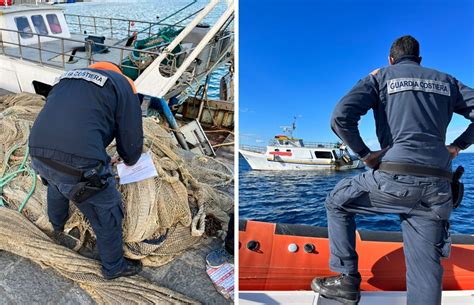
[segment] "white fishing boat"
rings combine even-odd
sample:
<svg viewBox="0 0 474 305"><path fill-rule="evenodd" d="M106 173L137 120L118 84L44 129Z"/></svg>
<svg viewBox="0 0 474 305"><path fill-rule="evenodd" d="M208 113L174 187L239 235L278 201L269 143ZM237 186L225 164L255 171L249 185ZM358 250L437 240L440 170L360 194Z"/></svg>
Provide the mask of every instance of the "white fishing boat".
<svg viewBox="0 0 474 305"><path fill-rule="evenodd" d="M156 22L127 19L66 14L60 6L23 4L17 5L6 2L0 8L0 88L14 93L25 92L35 93L47 96L56 79L66 71L84 68L95 62L107 61L112 62L119 66L123 73L133 80L142 101L142 108L152 107L160 110L172 130L179 144L186 150L198 150L209 155L214 155L214 151L208 142L199 123L185 131L181 130L171 109L175 110L188 101L188 97L205 81L206 86L212 72L224 65L233 65L233 17L234 9L233 0L210 0L207 4L201 5L194 0L188 4ZM210 109L206 94L202 93L204 98L198 99L199 115L196 120L200 122L206 114L204 104ZM210 15L217 16L213 25L203 23ZM222 111L209 111L222 116ZM180 21L170 22L176 19Z"/></svg>
<svg viewBox="0 0 474 305"><path fill-rule="evenodd" d="M293 133L296 128L295 121L291 127L282 127L286 135L276 135L267 147L242 145L239 150L240 153L253 170L319 170L323 169L338 170L347 170L364 168L364 162L350 154L346 146L341 143L327 143L305 142L302 139L294 138Z"/></svg>

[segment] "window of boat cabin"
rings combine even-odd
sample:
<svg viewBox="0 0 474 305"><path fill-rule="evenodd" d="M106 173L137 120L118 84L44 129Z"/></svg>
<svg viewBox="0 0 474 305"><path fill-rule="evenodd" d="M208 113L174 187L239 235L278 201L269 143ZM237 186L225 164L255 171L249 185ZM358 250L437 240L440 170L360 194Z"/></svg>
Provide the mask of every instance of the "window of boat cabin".
<svg viewBox="0 0 474 305"><path fill-rule="evenodd" d="M332 153L328 151L315 151L315 154L316 158L321 159L332 159Z"/></svg>
<svg viewBox="0 0 474 305"><path fill-rule="evenodd" d="M58 18L56 14L47 14L46 17L50 28L52 33L54 34L58 34L62 33L62 29Z"/></svg>
<svg viewBox="0 0 474 305"><path fill-rule="evenodd" d="M27 18L24 16L19 16L21 17L16 17L14 18L17 28L17 29L20 33L21 38L31 38L33 37L32 30L29 23Z"/></svg>
<svg viewBox="0 0 474 305"><path fill-rule="evenodd" d="M35 29L37 33L44 35L47 35L48 33L48 32L44 19L42 15L33 15L31 18L32 21Z"/></svg>

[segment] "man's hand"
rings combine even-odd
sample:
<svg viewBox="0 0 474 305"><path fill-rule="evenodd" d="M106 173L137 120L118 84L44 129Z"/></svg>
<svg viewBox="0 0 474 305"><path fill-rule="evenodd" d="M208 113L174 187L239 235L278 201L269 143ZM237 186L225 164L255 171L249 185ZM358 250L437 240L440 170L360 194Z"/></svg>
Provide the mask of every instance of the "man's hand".
<svg viewBox="0 0 474 305"><path fill-rule="evenodd" d="M120 157L116 156L117 157L112 157L110 162L111 166L113 166L121 162L121 161Z"/></svg>
<svg viewBox="0 0 474 305"><path fill-rule="evenodd" d="M455 159L458 155L461 149L458 147L454 145L447 145L446 147L449 152L451 155L451 160Z"/></svg>
<svg viewBox="0 0 474 305"><path fill-rule="evenodd" d="M379 165L381 156L390 148L388 147L385 148L381 150L371 152L370 155L364 162L369 168L375 169Z"/></svg>

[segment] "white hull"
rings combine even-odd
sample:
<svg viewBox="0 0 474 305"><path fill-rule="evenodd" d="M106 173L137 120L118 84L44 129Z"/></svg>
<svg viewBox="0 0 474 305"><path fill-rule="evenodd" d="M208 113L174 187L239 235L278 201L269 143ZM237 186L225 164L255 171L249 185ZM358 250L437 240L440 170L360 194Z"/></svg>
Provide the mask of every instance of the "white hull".
<svg viewBox="0 0 474 305"><path fill-rule="evenodd" d="M241 154L249 164L253 170L347 170L351 169L364 168L363 162L359 160L354 161L352 165L337 166L334 164L320 164L300 163L296 160L291 162L279 161L270 161L265 154L241 149L239 151Z"/></svg>
<svg viewBox="0 0 474 305"><path fill-rule="evenodd" d="M322 298L316 293L309 291L241 291L239 294L239 304L244 305L276 304L295 305L339 305L340 303ZM406 292L362 292L359 305L406 305ZM442 296L442 305L461 305L474 304L474 291L470 290L464 291L443 291Z"/></svg>
<svg viewBox="0 0 474 305"><path fill-rule="evenodd" d="M12 58L5 55L0 55L0 88L16 93L24 92L35 93L35 90L33 86L33 81L41 82L45 84L52 85L57 77L61 75L64 71L62 70L44 66L24 60L16 58Z"/></svg>

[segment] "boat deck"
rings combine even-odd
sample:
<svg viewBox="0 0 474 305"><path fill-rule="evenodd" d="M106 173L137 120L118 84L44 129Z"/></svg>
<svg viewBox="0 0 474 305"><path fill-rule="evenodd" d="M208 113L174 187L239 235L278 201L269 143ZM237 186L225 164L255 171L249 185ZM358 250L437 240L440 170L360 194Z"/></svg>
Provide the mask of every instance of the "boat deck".
<svg viewBox="0 0 474 305"><path fill-rule="evenodd" d="M244 305L261 305L259 304L272 305L282 304L289 305L340 305L341 303L335 301L322 298L317 294L311 291L247 291L239 293L239 304ZM362 292L361 300L358 305L406 305L406 292ZM468 291L443 291L442 305L447 305L474 304L474 290Z"/></svg>
<svg viewBox="0 0 474 305"><path fill-rule="evenodd" d="M72 34L70 39L60 39L38 43L31 45L22 45L21 48L16 45L12 45L5 43L0 52L8 56L22 59L66 70L70 70L87 67L89 64L88 53L83 51L77 51L73 57L72 54L74 48L84 48L86 35L76 34ZM124 47L114 47L120 40L107 38L104 43L109 46L106 52L100 53L94 53L91 60L98 61L107 61L120 64L121 60L129 54Z"/></svg>

